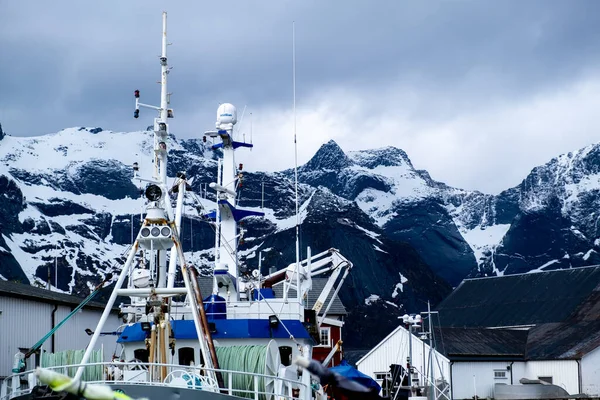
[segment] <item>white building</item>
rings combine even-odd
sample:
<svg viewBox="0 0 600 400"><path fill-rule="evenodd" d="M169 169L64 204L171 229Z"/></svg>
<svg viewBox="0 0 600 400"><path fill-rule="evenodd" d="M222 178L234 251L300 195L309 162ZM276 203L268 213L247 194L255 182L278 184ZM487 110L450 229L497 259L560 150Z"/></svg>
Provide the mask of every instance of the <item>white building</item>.
<svg viewBox="0 0 600 400"><path fill-rule="evenodd" d="M443 372L450 385L453 399L494 398L494 388L496 384L520 385L520 379L541 380L560 386L571 395L582 394L598 397L600 393L600 266L536 273L464 280L438 307L441 327L434 328L435 347L438 352L435 373ZM405 363L408 352L408 333L400 326L358 362L356 367L362 372L380 380L389 369L391 363L398 364ZM421 374L423 367L421 349L428 346L413 336L413 365Z"/></svg>
<svg viewBox="0 0 600 400"><path fill-rule="evenodd" d="M27 351L50 331L80 304L82 299L23 284L4 281L0 280L0 378L11 375L14 356L18 351ZM96 302L90 302L61 327L44 343L42 350L50 353L68 350L84 349L88 343L90 338L85 329L94 330L103 310L103 305ZM116 335L106 335L99 338L98 349L101 345L104 350L104 358L108 361L116 349ZM109 318L104 328L106 332L116 331L122 322L118 317L118 313L115 309L114 315ZM39 355L33 355L28 361L27 369L33 368L35 362L39 362Z"/></svg>
<svg viewBox="0 0 600 400"><path fill-rule="evenodd" d="M376 346L371 350L356 363L357 369L361 372L372 377L380 386L384 387L384 380L391 378L391 365L406 366L408 357L410 353L409 342L409 337L412 337L412 365L418 375L419 385L426 386L426 381L441 383L445 380L448 384L450 373L450 360L436 350L430 351L430 347L424 340L420 340L414 333L410 335L408 330L402 326L399 326Z"/></svg>

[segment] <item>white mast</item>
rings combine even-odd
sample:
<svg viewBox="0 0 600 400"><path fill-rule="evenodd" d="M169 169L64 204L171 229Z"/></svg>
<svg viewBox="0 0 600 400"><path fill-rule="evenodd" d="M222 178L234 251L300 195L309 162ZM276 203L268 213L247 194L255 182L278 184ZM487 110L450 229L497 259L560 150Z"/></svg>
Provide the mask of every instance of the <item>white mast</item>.
<svg viewBox="0 0 600 400"><path fill-rule="evenodd" d="M166 32L167 13L163 12L162 52L160 57L161 71L161 96L160 107L139 103L139 91L135 90L136 106L134 117L139 118L139 108L144 107L158 111L158 117L154 119L154 171L152 179L140 178L137 173L140 167L134 164L134 177L149 184L146 189L146 196L149 201L142 227L132 247L97 327L90 341L74 379L80 379L102 329L111 312L118 295L132 297L132 304L122 306L121 310L129 315L131 322L147 321L151 318L158 321L155 325L164 337L169 338L169 312L163 310L165 297L186 293L196 332L208 375L215 379L216 375L210 370L214 364L204 339L206 320L200 315L196 301L196 294L191 284L179 236L184 195L186 186L185 175L179 173L177 209L174 215L167 187L167 143L169 132L167 120L172 117L172 111L168 109L169 97L167 90L167 77L170 71L167 62L167 41ZM155 362L167 363L168 340L161 339L153 352ZM144 267L132 269L137 249L143 249L150 257L150 272ZM176 266L176 260L179 260L186 288L173 288ZM167 277L166 252L172 249L168 280ZM138 311L140 304L151 306L151 311L142 314ZM126 289L121 288L128 275L132 284ZM160 373L163 380L167 370L162 368ZM131 278L131 273L136 274L137 282ZM153 269L158 261L156 277ZM158 284L152 284L155 278ZM139 300L147 296L148 300Z"/></svg>

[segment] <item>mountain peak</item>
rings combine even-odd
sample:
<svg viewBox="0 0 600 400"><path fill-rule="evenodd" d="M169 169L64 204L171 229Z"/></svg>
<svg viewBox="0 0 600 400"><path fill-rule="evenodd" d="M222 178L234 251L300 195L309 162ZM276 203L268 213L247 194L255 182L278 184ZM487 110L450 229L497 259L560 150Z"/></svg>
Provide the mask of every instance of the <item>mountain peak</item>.
<svg viewBox="0 0 600 400"><path fill-rule="evenodd" d="M322 145L312 158L304 165L304 169L315 170L340 170L353 164L352 160L349 158L334 140L331 140Z"/></svg>
<svg viewBox="0 0 600 400"><path fill-rule="evenodd" d="M391 146L381 148L357 151L350 152L349 155L350 159L361 166L371 169L380 166L398 166L405 165L414 170L414 168L407 154L401 149Z"/></svg>

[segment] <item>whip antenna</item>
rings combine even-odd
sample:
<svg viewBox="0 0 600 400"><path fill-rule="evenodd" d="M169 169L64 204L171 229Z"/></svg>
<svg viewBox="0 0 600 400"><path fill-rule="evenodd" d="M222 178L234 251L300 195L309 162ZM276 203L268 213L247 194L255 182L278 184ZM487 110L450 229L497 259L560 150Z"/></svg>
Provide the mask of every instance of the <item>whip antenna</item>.
<svg viewBox="0 0 600 400"><path fill-rule="evenodd" d="M294 168L295 172L295 201L296 223L296 265L297 287L298 288L297 293L298 298L300 301L300 265L299 242L299 227L300 223L298 197L298 167L297 144L296 119L296 65L295 42L295 21L293 22L292 37L292 43L293 83L293 122L294 140L295 164Z"/></svg>

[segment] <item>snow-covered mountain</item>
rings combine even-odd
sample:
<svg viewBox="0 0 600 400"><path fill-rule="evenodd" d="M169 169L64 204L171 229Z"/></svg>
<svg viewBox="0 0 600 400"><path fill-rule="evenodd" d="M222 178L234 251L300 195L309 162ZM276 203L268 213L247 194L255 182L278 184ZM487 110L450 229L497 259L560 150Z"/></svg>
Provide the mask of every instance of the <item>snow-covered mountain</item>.
<svg viewBox="0 0 600 400"><path fill-rule="evenodd" d="M381 327L381 335L397 326L397 316L409 311L421 311L423 300L439 301L466 276L512 273L586 265L598 263L599 240L597 207L600 202L600 147L596 145L559 157L536 169L518 186L495 196L454 188L432 179L426 171L415 169L405 151L392 147L344 153L333 140L322 146L310 161L299 168L301 213L301 248L311 247L313 253L335 246L356 265L340 295L349 311L346 345L372 345L382 338L360 328L366 320ZM138 161L142 174L151 175L152 131L120 133L94 128L70 128L54 134L25 138L0 135L0 195L4 200L0 206L0 279L17 280L45 286L49 278L54 290L84 295L108 273L117 270L138 228L144 203L139 182L132 180L131 164ZM258 267L258 253L262 252L264 274L269 267L284 268L294 259L294 204L293 171L244 174L241 205L265 212L266 218L248 218L243 222L247 232L240 247L243 261L249 270ZM186 203L182 237L185 256L208 274L211 266L214 232L200 217L212 208L214 199L205 186L216 179L215 153L201 140L181 140L170 137L168 177L185 170L200 201ZM263 183L265 209L261 208Z"/></svg>
<svg viewBox="0 0 600 400"><path fill-rule="evenodd" d="M142 175L151 176L153 132L147 131L124 133L105 131L99 128L70 128L54 134L28 138L5 136L0 142L0 194L5 200L0 208L0 279L19 280L44 287L49 279L55 290L85 295L110 272L117 271L140 225L140 213L144 204L139 183L132 179L132 164L138 161ZM418 308L418 301L439 301L449 292L450 286L433 272L412 247L390 238L356 203L334 193L328 188L303 184L299 187L302 227L301 246L305 254L308 245L315 253L335 246L356 265L340 294L350 312L349 321L362 319L362 308L387 311L375 313L379 323L392 329L397 323L397 316ZM262 252L264 274L270 267L283 268L294 260L294 184L285 173L244 173L240 205L265 212L266 218L247 218L243 223L247 232L240 247L242 259L249 271L258 267L258 252ZM200 202L187 201L183 220L182 240L186 258L208 273L211 266L214 231L201 217L214 205L214 197L205 190L208 183L215 181L216 167L213 151L201 140L178 140L173 135L170 139L168 176L173 177L179 171L185 171ZM376 340L365 333L348 331L347 344ZM261 210L263 182L265 208Z"/></svg>
<svg viewBox="0 0 600 400"><path fill-rule="evenodd" d="M308 184L325 186L340 196L354 202L380 227L387 237L411 244L434 272L454 285L467 276L497 275L573 267L596 264L600 261L600 232L598 228L600 197L600 144L594 144L575 152L562 155L533 170L520 185L496 195L458 189L433 180L426 171L415 169L405 152L393 147L344 153L335 142L331 141L321 147L312 160L299 169L300 180Z"/></svg>

